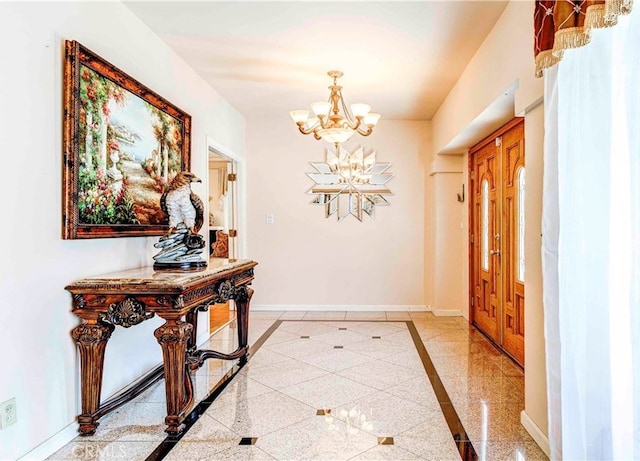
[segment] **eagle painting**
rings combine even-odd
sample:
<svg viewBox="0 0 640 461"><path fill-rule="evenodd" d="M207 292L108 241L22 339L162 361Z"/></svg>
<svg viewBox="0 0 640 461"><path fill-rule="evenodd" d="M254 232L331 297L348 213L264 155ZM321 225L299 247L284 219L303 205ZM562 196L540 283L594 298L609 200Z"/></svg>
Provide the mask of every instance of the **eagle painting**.
<svg viewBox="0 0 640 461"><path fill-rule="evenodd" d="M179 223L184 223L187 228L196 235L203 225L204 205L202 201L196 194L191 191L191 182L203 182L191 172L179 172L171 182L167 191L162 194L160 201L161 209L168 215L169 219L170 233L174 232Z"/></svg>

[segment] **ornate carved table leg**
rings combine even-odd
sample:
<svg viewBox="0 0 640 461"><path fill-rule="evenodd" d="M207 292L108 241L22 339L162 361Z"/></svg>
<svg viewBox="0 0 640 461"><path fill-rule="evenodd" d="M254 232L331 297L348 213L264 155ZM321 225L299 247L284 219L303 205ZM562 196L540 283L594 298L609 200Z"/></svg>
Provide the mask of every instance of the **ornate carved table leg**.
<svg viewBox="0 0 640 461"><path fill-rule="evenodd" d="M100 323L95 319L88 319L82 324L77 326L72 330L71 334L79 350L81 363L81 390L82 412L78 417L80 435L93 435L99 423L95 414L99 408L100 402L103 369L106 344L114 329L113 325L106 323Z"/></svg>
<svg viewBox="0 0 640 461"><path fill-rule="evenodd" d="M190 336L187 343L187 351L191 353L195 352L197 346L196 342L197 338L198 320L198 316L199 312L204 312L209 310L209 304L204 304L193 308L185 315L185 321L193 326Z"/></svg>
<svg viewBox="0 0 640 461"><path fill-rule="evenodd" d="M235 295L235 301L237 309L238 338L239 348L244 348L245 352L239 361L241 364L247 362L248 354L248 339L249 317L249 307L251 298L254 292L255 291L246 285L238 288Z"/></svg>
<svg viewBox="0 0 640 461"><path fill-rule="evenodd" d="M193 402L193 392L191 379L186 364L186 348L193 326L189 323L185 322L178 318L168 318L164 316L166 323L155 330L154 334L162 349L164 366L166 395L167 413L165 420L167 427L164 431L171 435L178 435L184 428L183 420L186 412Z"/></svg>

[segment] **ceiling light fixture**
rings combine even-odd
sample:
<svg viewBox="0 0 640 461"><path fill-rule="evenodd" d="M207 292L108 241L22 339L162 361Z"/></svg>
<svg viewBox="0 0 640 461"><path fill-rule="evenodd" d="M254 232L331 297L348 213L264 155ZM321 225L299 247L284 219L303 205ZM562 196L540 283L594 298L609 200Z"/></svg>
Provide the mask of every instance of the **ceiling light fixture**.
<svg viewBox="0 0 640 461"><path fill-rule="evenodd" d="M370 106L362 103L353 103L349 112L342 96L342 87L337 84L337 79L343 76L343 72L334 70L327 73L333 80L333 85L328 87L331 91L328 102L315 102L310 105L315 116L309 117L310 112L306 110L294 110L289 113L301 132L306 135L313 134L315 139L321 139L334 144L339 144L348 141L355 132L363 136L369 136L380 118L380 114L370 112ZM341 109L343 114L339 114Z"/></svg>

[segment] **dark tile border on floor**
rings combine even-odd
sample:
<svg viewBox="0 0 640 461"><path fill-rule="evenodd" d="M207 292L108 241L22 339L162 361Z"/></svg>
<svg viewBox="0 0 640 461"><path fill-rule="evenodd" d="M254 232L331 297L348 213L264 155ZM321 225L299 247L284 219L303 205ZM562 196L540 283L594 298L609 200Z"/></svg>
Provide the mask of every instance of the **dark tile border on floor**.
<svg viewBox="0 0 640 461"><path fill-rule="evenodd" d="M315 320L276 320L250 348L249 356L254 354L283 322L343 322L402 323L406 324L426 373L437 397L442 411L460 455L462 461L475 461L479 458L452 403L414 324L412 320L363 320L359 319L347 320ZM167 455L222 392L246 363L233 365L234 366L214 387L211 391L194 409L185 420L185 428L182 433L177 436L168 436L144 461L162 461ZM384 439L393 440L392 436Z"/></svg>
<svg viewBox="0 0 640 461"><path fill-rule="evenodd" d="M147 457L145 461L162 461L200 417L211 405L215 400L224 390L236 375L246 364L246 362L240 364L235 364L216 384L205 398L197 404L190 414L186 417L184 422L185 426L184 430L177 436L167 436L153 452ZM249 357L255 353L281 324L282 320L276 320L249 349Z"/></svg>
<svg viewBox="0 0 640 461"><path fill-rule="evenodd" d="M463 461L471 461L478 460L479 458L469 438L444 386L439 376L413 321L406 321L408 329L425 370L434 390L444 416Z"/></svg>

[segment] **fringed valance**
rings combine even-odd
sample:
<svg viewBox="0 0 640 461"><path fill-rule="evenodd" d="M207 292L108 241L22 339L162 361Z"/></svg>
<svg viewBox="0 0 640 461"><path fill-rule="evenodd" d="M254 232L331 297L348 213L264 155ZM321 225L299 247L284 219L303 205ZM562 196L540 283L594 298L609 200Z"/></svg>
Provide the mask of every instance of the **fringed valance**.
<svg viewBox="0 0 640 461"><path fill-rule="evenodd" d="M619 15L629 13L632 8L633 0L536 0L534 16L535 37L534 44L536 71L536 76L541 78L543 69L553 66L561 60L564 49L575 48L586 45L589 41L591 29L609 27L616 24Z"/></svg>

